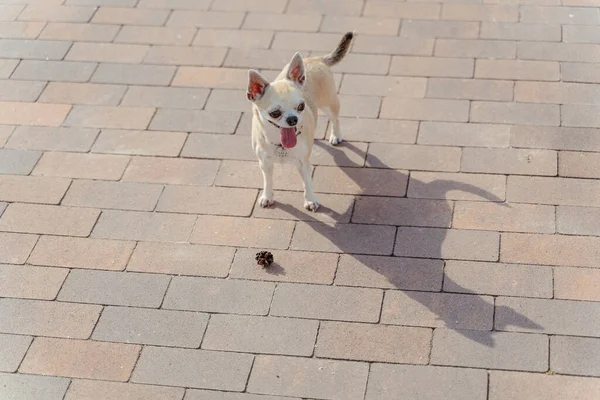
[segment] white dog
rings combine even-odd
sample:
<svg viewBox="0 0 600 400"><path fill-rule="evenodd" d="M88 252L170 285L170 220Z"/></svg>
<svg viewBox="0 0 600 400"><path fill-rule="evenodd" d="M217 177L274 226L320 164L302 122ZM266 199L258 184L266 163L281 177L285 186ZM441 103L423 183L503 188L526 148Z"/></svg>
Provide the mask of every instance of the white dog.
<svg viewBox="0 0 600 400"><path fill-rule="evenodd" d="M328 116L331 126L330 143L337 146L342 140L338 119L340 106L335 83L330 67L340 62L348 52L354 33L347 33L333 52L325 56L302 59L301 53L296 53L289 64L285 66L274 82L270 83L255 70L250 70L247 97L253 104L252 141L253 148L258 158L264 179L264 188L260 201L262 208L274 204L273 181L273 164L275 160L294 163L297 167L302 178L304 187L304 207L311 211L316 211L320 205L314 193L311 174L311 166L309 160L312 149L317 119L317 109L321 110Z"/></svg>

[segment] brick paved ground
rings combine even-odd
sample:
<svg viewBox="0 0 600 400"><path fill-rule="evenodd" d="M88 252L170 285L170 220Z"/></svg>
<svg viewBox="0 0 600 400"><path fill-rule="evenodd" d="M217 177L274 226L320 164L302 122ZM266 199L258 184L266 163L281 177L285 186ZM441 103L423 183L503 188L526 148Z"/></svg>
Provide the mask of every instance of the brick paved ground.
<svg viewBox="0 0 600 400"><path fill-rule="evenodd" d="M600 17L599 0L450 0L446 1L307 0L0 0L0 398L4 400L268 400L283 399L396 400L596 400L600 398ZM313 157L315 185L324 207L315 215L302 210L301 181L292 167L276 168L277 207L265 210L255 206L262 179L249 144L250 107L244 94L249 66L273 77L297 49L308 55L331 51L346 30L359 32L350 56L336 67L346 144L332 149L323 139L327 120L321 120ZM272 249L278 263L265 272L254 264L255 249Z"/></svg>

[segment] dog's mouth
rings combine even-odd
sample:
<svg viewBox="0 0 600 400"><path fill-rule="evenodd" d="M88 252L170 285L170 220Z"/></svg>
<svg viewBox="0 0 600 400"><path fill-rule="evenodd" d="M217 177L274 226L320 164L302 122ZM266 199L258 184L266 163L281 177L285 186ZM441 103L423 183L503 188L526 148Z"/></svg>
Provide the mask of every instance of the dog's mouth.
<svg viewBox="0 0 600 400"><path fill-rule="evenodd" d="M286 128L281 127L280 130L280 141L282 146L287 149L290 149L296 146L297 142L297 136L296 131L297 133L296 127Z"/></svg>

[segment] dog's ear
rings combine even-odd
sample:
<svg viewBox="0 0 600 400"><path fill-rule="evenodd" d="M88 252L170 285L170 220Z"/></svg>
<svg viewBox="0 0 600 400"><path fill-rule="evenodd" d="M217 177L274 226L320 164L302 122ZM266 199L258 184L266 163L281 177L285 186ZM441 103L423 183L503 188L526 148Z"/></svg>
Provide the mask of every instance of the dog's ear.
<svg viewBox="0 0 600 400"><path fill-rule="evenodd" d="M249 78L247 93L247 99L253 102L259 100L264 94L266 90L270 83L258 72L254 70L249 70L248 74Z"/></svg>
<svg viewBox="0 0 600 400"><path fill-rule="evenodd" d="M301 55L298 51L293 57L289 65L287 75L287 79L295 83L299 86L303 86L305 79L305 70L303 60Z"/></svg>

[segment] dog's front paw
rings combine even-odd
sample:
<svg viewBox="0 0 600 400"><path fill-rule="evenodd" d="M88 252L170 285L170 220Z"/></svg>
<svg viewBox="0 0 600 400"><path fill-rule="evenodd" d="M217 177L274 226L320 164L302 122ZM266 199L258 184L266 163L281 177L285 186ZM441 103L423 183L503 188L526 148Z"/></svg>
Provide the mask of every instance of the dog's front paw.
<svg viewBox="0 0 600 400"><path fill-rule="evenodd" d="M343 141L342 138L332 135L331 136L329 141L331 145L336 146L338 145Z"/></svg>
<svg viewBox="0 0 600 400"><path fill-rule="evenodd" d="M319 208L319 203L316 201L305 201L304 203L304 207L308 210L314 212Z"/></svg>
<svg viewBox="0 0 600 400"><path fill-rule="evenodd" d="M274 198L270 198L263 196L261 196L260 201L259 203L262 208L265 208L273 205L276 202L272 199Z"/></svg>

